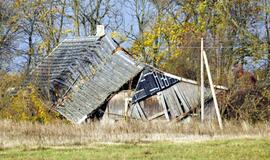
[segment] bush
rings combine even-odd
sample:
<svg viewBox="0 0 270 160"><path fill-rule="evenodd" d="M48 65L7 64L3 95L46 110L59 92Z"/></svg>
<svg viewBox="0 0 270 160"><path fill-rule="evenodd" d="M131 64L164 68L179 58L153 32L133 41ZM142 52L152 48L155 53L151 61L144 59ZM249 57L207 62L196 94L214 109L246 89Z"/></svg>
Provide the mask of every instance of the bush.
<svg viewBox="0 0 270 160"><path fill-rule="evenodd" d="M32 85L27 86L20 89L20 87L23 81L23 77L20 75L1 74L4 76L1 78L0 89L1 98L0 101L0 118L9 119L17 121L22 121L20 120L27 121L35 121L46 124L46 123L50 122L53 118L58 116L58 114L51 112L49 112L49 103L41 98L41 97L37 91L37 89Z"/></svg>
<svg viewBox="0 0 270 160"><path fill-rule="evenodd" d="M226 119L233 120L231 119L237 120L241 120L248 121L254 123L262 121L270 121L270 85L262 86L253 86L253 87L246 85L237 85L237 87L231 88L230 92L227 93L227 94L220 98L222 116Z"/></svg>
<svg viewBox="0 0 270 160"><path fill-rule="evenodd" d="M18 74L8 74L4 72L0 72L0 113L3 108L7 108L10 104L12 100L11 90L20 86L22 81L23 81L23 76Z"/></svg>

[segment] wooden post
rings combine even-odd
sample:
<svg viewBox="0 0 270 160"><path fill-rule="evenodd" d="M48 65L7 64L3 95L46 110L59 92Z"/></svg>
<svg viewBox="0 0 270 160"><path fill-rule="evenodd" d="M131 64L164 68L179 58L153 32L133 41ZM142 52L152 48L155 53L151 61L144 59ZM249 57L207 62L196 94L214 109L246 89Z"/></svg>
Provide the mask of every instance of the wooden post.
<svg viewBox="0 0 270 160"><path fill-rule="evenodd" d="M128 118L128 110L129 106L130 98L125 98L125 106L124 110L125 114L124 112L125 116L125 120L129 119Z"/></svg>
<svg viewBox="0 0 270 160"><path fill-rule="evenodd" d="M160 106L162 106L164 111L165 117L167 121L170 121L170 116L169 118L168 110L165 103L163 95L161 92L158 92L157 95L158 101Z"/></svg>
<svg viewBox="0 0 270 160"><path fill-rule="evenodd" d="M204 61L203 55L204 49L203 37L202 39L201 37L201 89L200 93L201 99L201 120L203 123L204 119L204 63L203 65Z"/></svg>
<svg viewBox="0 0 270 160"><path fill-rule="evenodd" d="M212 94L214 102L214 106L215 106L216 113L218 120L219 125L222 130L223 128L222 121L221 117L220 112L217 101L214 87L211 75L209 66L208 61L206 54L205 50L204 52L203 50L203 60L204 58L207 73L209 82L210 83L210 87Z"/></svg>

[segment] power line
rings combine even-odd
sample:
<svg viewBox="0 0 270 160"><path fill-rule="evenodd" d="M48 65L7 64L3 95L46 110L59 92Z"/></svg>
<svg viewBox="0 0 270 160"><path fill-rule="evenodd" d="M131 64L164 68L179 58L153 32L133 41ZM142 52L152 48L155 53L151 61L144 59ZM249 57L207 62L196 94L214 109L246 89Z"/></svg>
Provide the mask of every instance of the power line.
<svg viewBox="0 0 270 160"><path fill-rule="evenodd" d="M177 48L190 49L188 48L193 49L199 49L202 47L192 46L185 46L183 47L177 47ZM210 48L216 49L229 48L236 48L234 47L203 47L207 49L207 48L210 49L208 48L212 49Z"/></svg>
<svg viewBox="0 0 270 160"><path fill-rule="evenodd" d="M210 46L212 47L205 47L203 48L210 49L242 49L240 47L234 46L224 46L226 47L222 46L218 47L214 47ZM185 49L199 49L202 47L198 46L181 46L176 48ZM259 51L263 51L267 54L269 54L267 52L269 51L265 50L266 51L262 50L261 50Z"/></svg>

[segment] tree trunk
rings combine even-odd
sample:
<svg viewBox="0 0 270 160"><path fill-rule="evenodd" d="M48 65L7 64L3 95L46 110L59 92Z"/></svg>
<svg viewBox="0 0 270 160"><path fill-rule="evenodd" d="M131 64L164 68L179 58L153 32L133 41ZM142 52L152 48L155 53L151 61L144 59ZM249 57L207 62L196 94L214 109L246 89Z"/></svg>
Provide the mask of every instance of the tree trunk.
<svg viewBox="0 0 270 160"><path fill-rule="evenodd" d="M79 16L79 0L74 0L74 4L73 8L74 12L74 22L75 20L74 25L76 36L80 36L80 31Z"/></svg>
<svg viewBox="0 0 270 160"><path fill-rule="evenodd" d="M32 57L34 49L33 50L32 39L32 33L30 36L29 34L28 41L29 48L28 53L28 59L26 69L26 76L28 77L30 73L30 68L32 61Z"/></svg>
<svg viewBox="0 0 270 160"><path fill-rule="evenodd" d="M64 21L64 16L66 4L66 0L64 0L64 3L63 1L61 12L60 23L58 35L56 39L56 46L59 42L62 34L63 25Z"/></svg>
<svg viewBox="0 0 270 160"><path fill-rule="evenodd" d="M267 67L269 71L270 69L270 35L268 18L269 15L266 11L265 19L265 23L266 37L267 42L268 56L268 62Z"/></svg>

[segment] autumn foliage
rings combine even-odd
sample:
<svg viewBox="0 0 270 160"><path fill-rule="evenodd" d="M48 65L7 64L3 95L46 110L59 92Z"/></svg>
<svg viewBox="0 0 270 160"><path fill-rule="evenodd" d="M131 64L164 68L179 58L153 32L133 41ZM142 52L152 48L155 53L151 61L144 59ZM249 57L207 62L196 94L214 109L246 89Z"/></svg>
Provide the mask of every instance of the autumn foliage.
<svg viewBox="0 0 270 160"><path fill-rule="evenodd" d="M0 104L1 102L0 115L1 118L13 120L18 121L34 121L46 124L47 123L56 118L57 118L58 114L57 113L49 112L49 103L43 100L41 96L33 85L29 85L25 87L21 88L21 83L22 85L23 80L22 76L18 75L1 74L1 79L2 83L0 85L0 91L1 97Z"/></svg>

